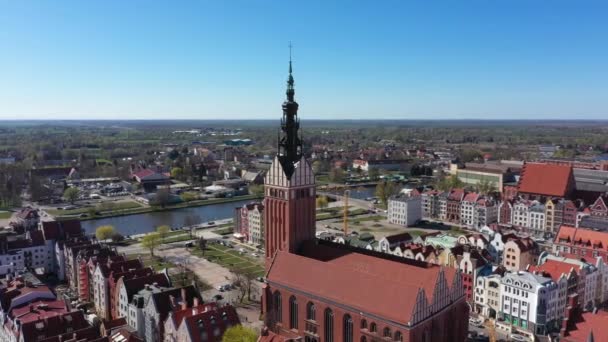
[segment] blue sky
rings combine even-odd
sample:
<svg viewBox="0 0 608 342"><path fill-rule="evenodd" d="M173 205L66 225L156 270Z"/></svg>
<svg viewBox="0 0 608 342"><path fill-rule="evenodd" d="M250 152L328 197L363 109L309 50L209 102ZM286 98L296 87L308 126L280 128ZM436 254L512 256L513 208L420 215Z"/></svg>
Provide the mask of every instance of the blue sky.
<svg viewBox="0 0 608 342"><path fill-rule="evenodd" d="M287 75L288 42L292 40L297 97L302 118L353 119L509 119L608 119L608 1L513 0L403 1L273 1L255 0L231 1L18 1L0 0L0 119L278 119Z"/></svg>

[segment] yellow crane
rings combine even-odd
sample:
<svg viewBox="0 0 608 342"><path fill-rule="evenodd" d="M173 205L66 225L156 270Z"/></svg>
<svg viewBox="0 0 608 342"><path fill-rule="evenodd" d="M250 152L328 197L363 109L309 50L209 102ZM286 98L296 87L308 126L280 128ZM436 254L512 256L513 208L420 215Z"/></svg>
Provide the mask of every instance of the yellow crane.
<svg viewBox="0 0 608 342"><path fill-rule="evenodd" d="M350 190L346 190L344 191L343 202L344 206L343 215L343 223L344 237L348 236L348 202L349 198Z"/></svg>

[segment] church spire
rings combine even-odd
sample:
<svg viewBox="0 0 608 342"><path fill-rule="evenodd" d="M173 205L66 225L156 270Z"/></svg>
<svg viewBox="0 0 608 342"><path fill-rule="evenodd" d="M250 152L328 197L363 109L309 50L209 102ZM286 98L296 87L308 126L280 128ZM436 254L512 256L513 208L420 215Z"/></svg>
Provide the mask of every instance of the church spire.
<svg viewBox="0 0 608 342"><path fill-rule="evenodd" d="M297 113L299 105L295 100L295 94L292 62L291 53L291 43L290 45L289 74L287 82L287 86L286 93L287 97L285 101L282 105L283 115L281 122L281 136L279 140L278 153L283 169L289 178L293 172L295 163L299 161L302 155L302 142L299 133L299 120Z"/></svg>
<svg viewBox="0 0 608 342"><path fill-rule="evenodd" d="M292 73L292 54L291 52L292 46L290 42L289 49L289 74L287 82L287 91L286 89L287 101L292 101L293 103L295 94L294 83L294 79Z"/></svg>

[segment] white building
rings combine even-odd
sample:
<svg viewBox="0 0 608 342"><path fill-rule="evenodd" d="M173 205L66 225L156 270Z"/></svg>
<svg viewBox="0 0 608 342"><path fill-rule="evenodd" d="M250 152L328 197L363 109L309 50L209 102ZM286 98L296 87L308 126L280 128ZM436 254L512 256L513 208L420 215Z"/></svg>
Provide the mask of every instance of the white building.
<svg viewBox="0 0 608 342"><path fill-rule="evenodd" d="M422 219L422 203L420 194L415 190L407 194L401 194L390 198L388 204L388 222L404 226L412 226Z"/></svg>
<svg viewBox="0 0 608 342"><path fill-rule="evenodd" d="M252 210L248 210L248 225L249 231L248 242L255 245L264 245L264 217L263 213L264 207L262 204L257 204Z"/></svg>
<svg viewBox="0 0 608 342"><path fill-rule="evenodd" d="M477 201L475 209L476 211L473 218L473 224L474 228L479 229L490 224L498 221L498 207L495 201L490 198L484 197Z"/></svg>
<svg viewBox="0 0 608 342"><path fill-rule="evenodd" d="M528 219L529 224L528 228L536 235L541 235L541 236L545 233L546 225L546 216L545 205L539 202L534 201L529 208L529 221Z"/></svg>
<svg viewBox="0 0 608 342"><path fill-rule="evenodd" d="M491 275L478 277L476 282L474 295L475 311L481 315L488 318L495 318L500 309L501 301L501 294L500 290L501 276L497 274L493 274Z"/></svg>
<svg viewBox="0 0 608 342"><path fill-rule="evenodd" d="M513 205L512 216L512 224L516 226L523 227L529 227L529 217L530 217L529 213L530 201L522 200L517 202Z"/></svg>
<svg viewBox="0 0 608 342"><path fill-rule="evenodd" d="M567 280L561 279L559 285L549 278L523 271L505 274L501 281L500 287L501 299L499 317L503 319L497 326L517 331L523 330L533 334L544 335L560 329L565 309L565 302L561 303L560 299L566 297L567 287Z"/></svg>
<svg viewBox="0 0 608 342"><path fill-rule="evenodd" d="M479 194L472 192L466 194L461 203L460 211L461 224L471 227L473 226L474 217L475 211L475 207L476 203L479 198Z"/></svg>

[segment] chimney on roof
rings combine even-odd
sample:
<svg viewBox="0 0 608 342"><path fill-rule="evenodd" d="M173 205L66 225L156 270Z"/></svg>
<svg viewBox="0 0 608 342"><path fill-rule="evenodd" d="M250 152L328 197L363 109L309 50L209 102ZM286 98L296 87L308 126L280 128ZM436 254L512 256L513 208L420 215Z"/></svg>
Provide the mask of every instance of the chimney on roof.
<svg viewBox="0 0 608 342"><path fill-rule="evenodd" d="M181 304L182 310L184 310L186 309L188 304L186 295L187 295L185 287L182 287L180 293L181 291Z"/></svg>

